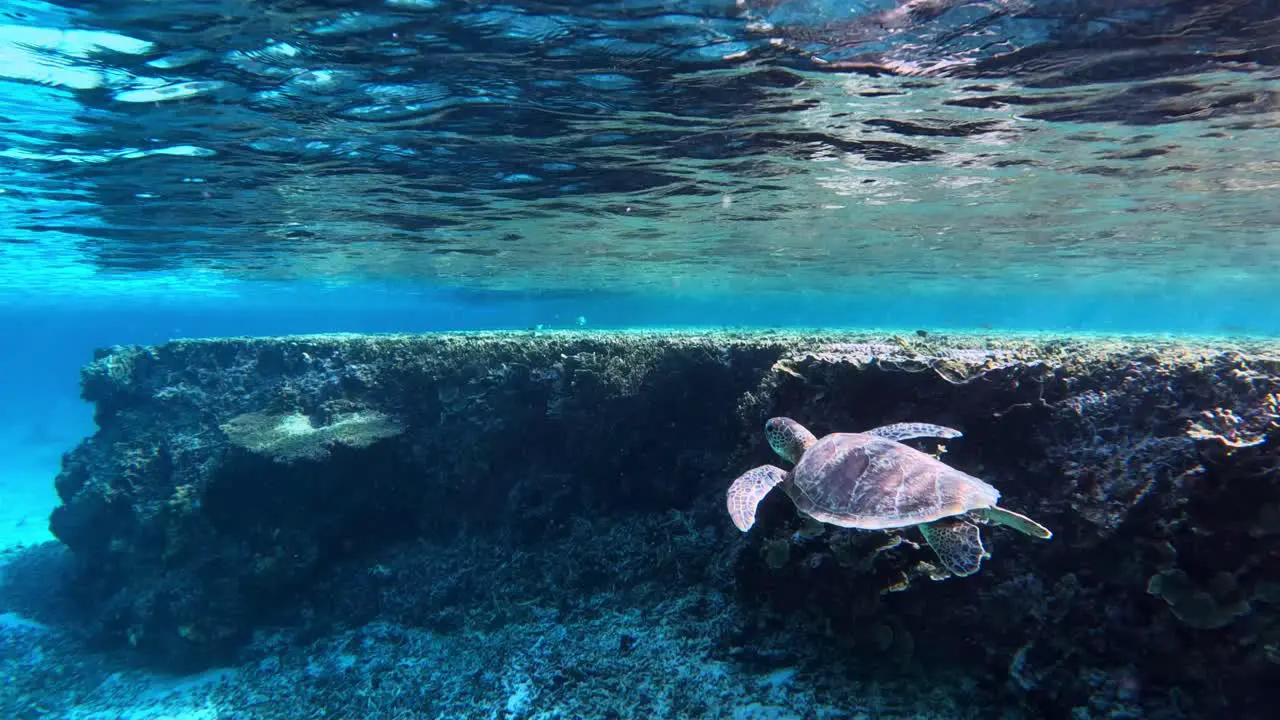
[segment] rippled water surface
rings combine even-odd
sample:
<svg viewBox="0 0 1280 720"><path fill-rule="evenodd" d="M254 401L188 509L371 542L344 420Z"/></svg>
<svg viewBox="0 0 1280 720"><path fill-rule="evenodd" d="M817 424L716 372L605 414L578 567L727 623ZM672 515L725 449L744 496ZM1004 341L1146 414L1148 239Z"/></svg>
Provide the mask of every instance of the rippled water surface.
<svg viewBox="0 0 1280 720"><path fill-rule="evenodd" d="M1119 290L1231 295L1270 288L1280 264L1280 3L1002 0L651 2L172 0L43 3L9 0L0 15L0 279L7 288L47 294L141 280L187 289L257 278L387 279L475 289L754 292L952 292L970 289L1101 294Z"/></svg>

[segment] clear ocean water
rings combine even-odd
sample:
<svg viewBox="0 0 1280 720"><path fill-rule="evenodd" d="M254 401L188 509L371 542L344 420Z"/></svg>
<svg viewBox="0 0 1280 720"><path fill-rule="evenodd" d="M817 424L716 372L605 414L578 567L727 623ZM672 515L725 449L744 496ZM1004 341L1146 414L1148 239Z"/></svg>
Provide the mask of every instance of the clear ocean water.
<svg viewBox="0 0 1280 720"><path fill-rule="evenodd" d="M1230 336L1280 336L1280 3L1267 1L1035 0L727 0L578 2L423 0L4 0L0 7L0 405L0 541L9 546L44 541L61 455L94 429L90 406L79 399L79 371L97 347L192 337L461 329L770 328L804 327Z"/></svg>

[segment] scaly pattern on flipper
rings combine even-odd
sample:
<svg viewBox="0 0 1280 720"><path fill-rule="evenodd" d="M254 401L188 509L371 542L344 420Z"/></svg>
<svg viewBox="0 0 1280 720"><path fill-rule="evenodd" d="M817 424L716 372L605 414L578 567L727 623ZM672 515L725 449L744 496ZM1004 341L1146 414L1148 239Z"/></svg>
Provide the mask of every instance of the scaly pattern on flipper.
<svg viewBox="0 0 1280 720"><path fill-rule="evenodd" d="M896 441L907 439L923 437L934 437L946 439L953 439L963 436L960 431L942 426L925 423L903 422L883 426L864 431L869 434Z"/></svg>
<svg viewBox="0 0 1280 720"><path fill-rule="evenodd" d="M1025 516L996 506L992 507L976 509L973 514L987 521L1007 526L1030 536L1045 539L1052 538L1052 532L1042 525Z"/></svg>
<svg viewBox="0 0 1280 720"><path fill-rule="evenodd" d="M978 571L983 560L990 556L983 547L978 526L965 520L954 518L947 518L933 522L920 525L921 532L942 563L949 571L958 576L968 576Z"/></svg>
<svg viewBox="0 0 1280 720"><path fill-rule="evenodd" d="M734 523L741 531L746 532L754 525L757 506L763 497L776 485L785 479L786 471L770 464L752 469L735 480L728 489L726 499L728 510Z"/></svg>

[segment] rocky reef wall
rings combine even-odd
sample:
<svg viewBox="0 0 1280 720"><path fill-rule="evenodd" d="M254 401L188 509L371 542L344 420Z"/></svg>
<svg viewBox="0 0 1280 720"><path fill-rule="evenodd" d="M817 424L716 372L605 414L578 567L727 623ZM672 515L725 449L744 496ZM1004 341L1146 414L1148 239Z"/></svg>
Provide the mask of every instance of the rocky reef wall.
<svg viewBox="0 0 1280 720"><path fill-rule="evenodd" d="M103 350L83 372L83 396L95 405L99 431L65 456L51 528L77 559L71 592L93 639L171 663L205 666L244 651L258 628L286 624L314 633L379 619L446 633L516 622L531 601L564 617L590 617L602 602L657 606L675 593L726 598L723 612L690 601L674 614L723 661L769 665L781 657L809 668L873 668L878 672L962 672L1000 701L1041 717L1266 717L1257 683L1280 668L1280 348L1258 343L1200 345L1143 339L760 333L666 334L634 332L329 336L191 341ZM766 497L752 532L738 533L724 509L724 490L740 472L775 459L763 438L763 421L788 414L819 435L914 420L960 428L962 439L912 443L1002 490L1001 505L1033 517L1056 533L1045 542L990 525L982 530L991 557L973 577L949 577L915 531L866 532L814 527L780 492ZM624 633L618 652L638 641Z"/></svg>

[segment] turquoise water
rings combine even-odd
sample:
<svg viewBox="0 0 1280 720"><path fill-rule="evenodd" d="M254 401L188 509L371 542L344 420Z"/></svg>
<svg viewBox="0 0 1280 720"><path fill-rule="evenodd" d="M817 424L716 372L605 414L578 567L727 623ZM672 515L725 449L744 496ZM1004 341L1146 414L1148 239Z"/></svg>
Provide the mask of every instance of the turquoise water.
<svg viewBox="0 0 1280 720"><path fill-rule="evenodd" d="M9 489L37 476L41 503L58 454L88 425L88 411L76 398L76 371L98 345L214 335L492 328L795 326L1280 335L1275 276L1280 264L1280 144L1275 141L1278 78L1268 34L1276 21L1271 4L1107 2L1099 4L922 2L477 3L412 0L327 3L7 2L0 16L0 286L7 431L17 449L37 426L48 447L7 479Z"/></svg>
<svg viewBox="0 0 1280 720"><path fill-rule="evenodd" d="M352 2L44 2L7 0L0 13L0 402L1 545L42 542L61 454L94 428L89 408L78 399L78 372L95 347L182 337L493 328L800 327L1280 336L1280 59L1274 47L1280 8L1270 2L833 1L828 0L506 3L400 0Z"/></svg>
<svg viewBox="0 0 1280 720"><path fill-rule="evenodd" d="M569 313L607 324L852 324L1273 333L1280 148L1274 141L1276 89L1264 4L1028 3L756 2L501 4L390 0L335 3L9 3L0 30L0 223L0 300L9 305L172 306L213 304L242 317L282 288L302 304L412 308L424 296L443 309L465 294L457 325L503 325L558 313L566 297L581 298Z"/></svg>

